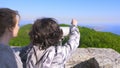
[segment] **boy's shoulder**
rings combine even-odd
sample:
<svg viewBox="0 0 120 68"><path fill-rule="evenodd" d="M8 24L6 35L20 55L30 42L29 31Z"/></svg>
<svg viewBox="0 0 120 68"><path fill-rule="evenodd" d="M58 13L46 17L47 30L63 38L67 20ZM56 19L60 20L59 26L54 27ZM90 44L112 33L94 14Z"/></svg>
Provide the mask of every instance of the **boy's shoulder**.
<svg viewBox="0 0 120 68"><path fill-rule="evenodd" d="M50 46L50 47L46 49L46 51L53 52L55 51L55 46Z"/></svg>

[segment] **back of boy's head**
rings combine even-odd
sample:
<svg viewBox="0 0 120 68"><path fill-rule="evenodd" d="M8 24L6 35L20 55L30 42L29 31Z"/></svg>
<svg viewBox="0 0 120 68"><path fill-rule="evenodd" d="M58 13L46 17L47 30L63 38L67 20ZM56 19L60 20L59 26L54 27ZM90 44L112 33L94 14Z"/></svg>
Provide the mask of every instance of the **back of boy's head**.
<svg viewBox="0 0 120 68"><path fill-rule="evenodd" d="M16 23L16 15L20 16L18 15L20 14L16 13L18 12L8 8L0 8L0 38L2 36L7 28L9 29L13 29L15 27Z"/></svg>
<svg viewBox="0 0 120 68"><path fill-rule="evenodd" d="M55 19L51 18L43 18L41 19L37 19L34 23L32 27L32 29L29 34L30 36L31 41L33 44L34 45L38 46L42 49L45 49L51 46L57 46L57 45L62 37L63 33L56 21Z"/></svg>

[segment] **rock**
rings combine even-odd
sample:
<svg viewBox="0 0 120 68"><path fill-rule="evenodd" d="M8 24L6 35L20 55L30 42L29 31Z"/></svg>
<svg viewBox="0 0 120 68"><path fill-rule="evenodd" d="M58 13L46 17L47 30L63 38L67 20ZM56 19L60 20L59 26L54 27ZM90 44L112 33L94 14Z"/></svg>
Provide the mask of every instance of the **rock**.
<svg viewBox="0 0 120 68"><path fill-rule="evenodd" d="M112 49L100 48L78 48L72 55L69 59L66 64L66 68L120 68L120 54Z"/></svg>

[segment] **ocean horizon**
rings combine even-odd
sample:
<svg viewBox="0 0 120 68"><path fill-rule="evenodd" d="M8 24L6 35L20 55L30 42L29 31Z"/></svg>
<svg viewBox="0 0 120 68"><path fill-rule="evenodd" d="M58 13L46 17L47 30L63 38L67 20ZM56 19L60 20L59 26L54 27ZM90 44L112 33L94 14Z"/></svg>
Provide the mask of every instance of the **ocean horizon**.
<svg viewBox="0 0 120 68"><path fill-rule="evenodd" d="M93 29L97 31L104 32L110 32L115 34L120 35L120 25L112 24L114 25L105 24L107 25L82 25L82 27L87 27Z"/></svg>

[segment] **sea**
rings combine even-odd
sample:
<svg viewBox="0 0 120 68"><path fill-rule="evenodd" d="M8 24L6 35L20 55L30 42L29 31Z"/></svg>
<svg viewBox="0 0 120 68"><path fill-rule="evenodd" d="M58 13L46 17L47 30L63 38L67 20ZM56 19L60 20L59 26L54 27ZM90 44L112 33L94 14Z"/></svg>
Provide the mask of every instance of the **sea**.
<svg viewBox="0 0 120 68"><path fill-rule="evenodd" d="M97 31L106 32L110 32L115 34L120 35L120 25L112 24L114 25L105 24L107 25L82 25L82 27L87 27L93 29Z"/></svg>

